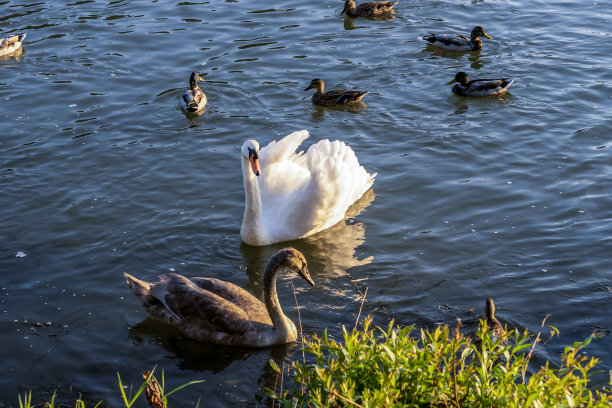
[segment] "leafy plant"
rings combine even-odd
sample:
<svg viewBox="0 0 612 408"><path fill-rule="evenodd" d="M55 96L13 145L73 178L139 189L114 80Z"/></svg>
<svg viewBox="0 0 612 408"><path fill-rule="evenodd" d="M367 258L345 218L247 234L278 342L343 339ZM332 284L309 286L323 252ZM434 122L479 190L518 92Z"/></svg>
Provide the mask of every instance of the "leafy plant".
<svg viewBox="0 0 612 408"><path fill-rule="evenodd" d="M154 373L156 366L150 371L146 371L143 375L144 380L134 395L134 396L131 395L132 389L130 385L130 391L128 396L125 392L125 388L121 380L119 373L117 373L119 386L125 406L126 408L130 408L141 394L146 390L146 396L149 403L153 408L167 407L167 398L172 394L190 385L203 382L205 380L195 380L181 385L168 392L165 392L165 377L164 372L162 369L161 383L155 378ZM196 407L197 408L199 407L199 399Z"/></svg>
<svg viewBox="0 0 612 408"><path fill-rule="evenodd" d="M565 348L559 367L552 369L549 363L528 375L530 357L540 338L539 334L532 342L528 333L510 332L494 341L488 331L485 320L481 322L474 341L460 333L460 324L453 330L447 326L438 327L432 331L424 330L416 331L413 326L398 328L391 322L387 328L373 328L371 318L365 318L362 331L354 329L349 333L344 327L342 343L329 338L326 331L322 338L315 337L306 343L306 351L314 355L315 362L308 364L297 361L293 363L294 379L298 386L280 393L268 389L269 394L285 406L296 407L540 407L556 406L577 407L609 407L612 402L610 387L599 390L588 389L588 380L598 359L586 357L580 353L590 342L592 338ZM552 327L551 337L558 332Z"/></svg>
<svg viewBox="0 0 612 408"><path fill-rule="evenodd" d="M145 396L152 408L163 408L167 407L168 397L178 391L190 385L203 382L205 380L194 380L179 386L168 392L165 392L165 376L162 369L161 384L154 375L155 367L150 371L146 371L143 375L143 382L132 397L132 388L131 384L127 395L119 373L117 373L118 383L125 408L131 408L144 390ZM34 408L40 404L32 404L32 395L30 390L22 396L18 394L19 408ZM42 403L43 408L55 408L56 393L54 392L50 401ZM86 402L79 396L75 402L75 408L86 408ZM91 408L97 408L103 403L100 401ZM199 400L195 407L199 408ZM66 406L64 403L59 406Z"/></svg>

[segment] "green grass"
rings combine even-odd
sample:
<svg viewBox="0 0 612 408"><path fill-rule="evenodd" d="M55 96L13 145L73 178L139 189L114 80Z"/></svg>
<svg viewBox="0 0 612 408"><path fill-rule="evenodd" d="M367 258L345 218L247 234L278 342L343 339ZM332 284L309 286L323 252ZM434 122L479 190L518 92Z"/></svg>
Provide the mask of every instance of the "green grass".
<svg viewBox="0 0 612 408"><path fill-rule="evenodd" d="M599 360L583 356L583 350L593 338L565 347L559 367L551 367L550 363L530 371L529 363L533 351L540 340L540 333L532 340L527 333L511 332L494 343L486 328L486 323L482 321L474 340L460 333L460 323L454 330L445 325L432 330L415 330L413 326L400 328L391 323L386 329L372 327L371 317L363 321L363 330L343 331L343 342L331 340L326 331L322 338L315 337L305 343L305 350L314 356L314 362L308 364L298 361L292 363L294 387L283 391L268 390L269 394L280 404L289 407L540 407L612 407L612 372L609 386L599 390L589 389L588 380ZM552 327L551 337L558 332Z"/></svg>
<svg viewBox="0 0 612 408"><path fill-rule="evenodd" d="M159 394L157 396L161 404L166 408L168 403L168 397L174 393L190 385L203 382L205 380L195 380L181 385L168 392L165 391L165 376L162 369L161 382L154 376L155 367L149 372L145 373L144 380L137 390L132 394L133 390L132 386L124 386L119 373L117 373L118 381L118 385L123 402L125 408L131 408L147 388L148 382L153 382ZM48 408L56 408L55 399L57 394L53 394L50 401L43 402L39 404L32 404L32 399L31 390L22 396L18 394L19 408L33 408L37 407ZM80 398L76 399L74 408L86 408L85 401ZM103 404L101 400L91 408L97 408ZM146 400L152 406L151 400L148 395L144 395ZM62 407L67 407L67 404L61 404ZM199 400L195 407L199 408ZM127 395L125 390L129 388Z"/></svg>

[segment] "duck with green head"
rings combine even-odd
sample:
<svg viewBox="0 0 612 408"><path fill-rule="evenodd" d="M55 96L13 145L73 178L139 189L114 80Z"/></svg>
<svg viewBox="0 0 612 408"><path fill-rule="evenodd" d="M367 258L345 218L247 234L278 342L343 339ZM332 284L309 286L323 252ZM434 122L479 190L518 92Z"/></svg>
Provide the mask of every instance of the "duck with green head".
<svg viewBox="0 0 612 408"><path fill-rule="evenodd" d="M340 14L345 14L350 17L354 18L359 17L373 17L380 16L387 13L391 12L393 8L397 1L391 1L369 2L363 3L357 6L354 0L346 0L344 8Z"/></svg>
<svg viewBox="0 0 612 408"><path fill-rule="evenodd" d="M468 74L464 72L460 72L447 84L455 84L451 90L456 94L462 96L481 96L498 95L506 92L515 80L511 78L487 79L477 79L471 80Z"/></svg>
<svg viewBox="0 0 612 408"><path fill-rule="evenodd" d="M456 51L473 51L482 49L482 42L479 37L482 36L488 39L493 39L487 34L486 34L482 26L477 26L472 29L470 38L464 35L452 34L439 34L431 33L422 37L428 44L442 49Z"/></svg>
<svg viewBox="0 0 612 408"><path fill-rule="evenodd" d="M181 109L188 113L200 113L205 108L207 101L206 96L196 83L199 81L204 81L204 80L197 71L193 71L190 77L190 87L184 92L179 100L179 105Z"/></svg>
<svg viewBox="0 0 612 408"><path fill-rule="evenodd" d="M369 91L351 90L333 90L325 92L325 86L323 80L318 78L312 80L310 84L304 91L311 89L315 89L316 91L312 97L312 102L317 105L326 106L335 106L356 103L360 102L361 100Z"/></svg>

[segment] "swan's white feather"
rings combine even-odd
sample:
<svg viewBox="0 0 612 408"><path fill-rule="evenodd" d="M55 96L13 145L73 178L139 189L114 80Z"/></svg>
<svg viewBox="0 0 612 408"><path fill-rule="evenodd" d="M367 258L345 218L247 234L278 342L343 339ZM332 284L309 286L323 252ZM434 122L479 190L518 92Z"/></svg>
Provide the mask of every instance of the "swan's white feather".
<svg viewBox="0 0 612 408"><path fill-rule="evenodd" d="M328 228L342 220L349 206L359 199L373 184L375 174L369 174L360 164L352 149L343 142L337 141L322 140L311 146L306 153L296 152L300 145L308 136L308 132L304 130L289 135L278 141L272 142L260 150L260 159L262 175L257 178L260 193L262 210L261 214L264 233L256 242L246 242L255 245L262 245L305 237ZM243 234L243 239L249 234Z"/></svg>

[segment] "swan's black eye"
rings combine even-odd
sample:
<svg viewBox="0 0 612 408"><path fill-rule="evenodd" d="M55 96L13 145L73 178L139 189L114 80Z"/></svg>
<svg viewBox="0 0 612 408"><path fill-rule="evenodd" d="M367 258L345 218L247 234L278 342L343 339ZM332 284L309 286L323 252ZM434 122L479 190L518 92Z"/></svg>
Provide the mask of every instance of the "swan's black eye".
<svg viewBox="0 0 612 408"><path fill-rule="evenodd" d="M249 153L249 157L251 157L251 155L254 159L258 159L258 154L256 150L254 149L248 148Z"/></svg>

